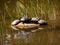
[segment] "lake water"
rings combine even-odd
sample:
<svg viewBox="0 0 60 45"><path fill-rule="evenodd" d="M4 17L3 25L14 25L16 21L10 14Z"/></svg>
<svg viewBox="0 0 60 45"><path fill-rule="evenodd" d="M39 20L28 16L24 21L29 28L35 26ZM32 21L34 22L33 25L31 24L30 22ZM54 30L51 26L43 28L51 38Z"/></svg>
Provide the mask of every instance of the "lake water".
<svg viewBox="0 0 60 45"><path fill-rule="evenodd" d="M59 28L60 27L55 25L56 23L51 22L51 24L48 25L46 26L43 26L38 29L34 29L34 30L32 29L31 30L33 30L32 32L31 31L25 31L24 30L22 31L22 30L7 30L3 33L3 31L2 30L0 31L0 45L60 45L60 28ZM30 29L27 29L27 30L30 30ZM52 23L53 23L53 24Z"/></svg>

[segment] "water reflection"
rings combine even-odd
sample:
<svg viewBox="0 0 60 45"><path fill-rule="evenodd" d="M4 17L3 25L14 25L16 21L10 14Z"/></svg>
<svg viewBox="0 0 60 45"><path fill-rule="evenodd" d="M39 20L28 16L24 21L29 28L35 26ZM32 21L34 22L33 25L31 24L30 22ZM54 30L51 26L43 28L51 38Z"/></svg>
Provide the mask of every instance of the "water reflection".
<svg viewBox="0 0 60 45"><path fill-rule="evenodd" d="M25 31L21 31L17 30L18 31L12 32L14 34L9 34L7 33L5 38L6 40L5 41L5 45L9 45L11 44L11 40L12 41L15 41L13 42L17 41L16 44L17 42L24 43L22 42L27 43L31 42L31 40L30 40L32 37L32 32L28 31L29 32ZM9 43L10 43L10 44L9 44Z"/></svg>
<svg viewBox="0 0 60 45"><path fill-rule="evenodd" d="M11 40L11 35L10 34L6 34L6 37L5 37L7 40Z"/></svg>
<svg viewBox="0 0 60 45"><path fill-rule="evenodd" d="M12 30L14 31L10 30L12 32L10 33L6 33L4 39L4 45L28 45L26 44L33 45L46 45L44 44L54 45L59 43L60 45L59 41L60 43L59 39L60 40L59 36L60 37L59 33L60 35L60 31L59 30L55 31L54 29L52 30L46 29L40 30L43 28L38 28L40 29L36 29L32 31L28 31L20 30ZM28 28L28 30L29 30L29 29Z"/></svg>
<svg viewBox="0 0 60 45"><path fill-rule="evenodd" d="M14 30L14 31L11 31L11 33L7 33L5 34L6 36L5 36L5 42L4 43L5 43L5 45L12 45L12 44L22 44L23 43L23 44L25 43L26 44L26 43L32 43L32 42L35 42L36 39L36 35L38 39L37 41L39 41L40 42L41 39L40 39L40 36L38 36L39 34L37 33L37 30L38 32L45 28L32 29L32 30L28 29L27 30ZM36 33L37 33L37 34ZM37 34L38 34L38 35ZM13 43L12 43L13 42Z"/></svg>
<svg viewBox="0 0 60 45"><path fill-rule="evenodd" d="M29 41L29 36L27 36L33 34L31 32L21 31L17 31L19 32L14 34L14 38L15 40L19 39L24 40L25 43L28 43Z"/></svg>

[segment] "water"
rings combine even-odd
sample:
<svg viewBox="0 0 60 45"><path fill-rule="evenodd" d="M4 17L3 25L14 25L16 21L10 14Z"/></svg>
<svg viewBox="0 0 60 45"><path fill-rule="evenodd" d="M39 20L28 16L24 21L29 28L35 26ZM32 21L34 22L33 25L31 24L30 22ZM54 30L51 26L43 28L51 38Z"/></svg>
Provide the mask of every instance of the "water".
<svg viewBox="0 0 60 45"><path fill-rule="evenodd" d="M24 30L8 30L5 33L2 33L3 31L1 32L1 34L0 34L0 43L1 45L60 45L60 29L56 28L55 24L52 24L47 26L42 26L42 28L41 27L39 29L34 29L34 30L32 29L33 31L24 31ZM27 29L27 30L30 30L30 29ZM42 28L43 28L43 29Z"/></svg>
<svg viewBox="0 0 60 45"><path fill-rule="evenodd" d="M60 31L41 31L33 32L29 32L21 31L23 32L18 31L18 33L16 32L12 32L12 34L7 34L9 33L5 34L6 35L2 38L4 39L0 41L2 41L1 44L4 45L60 45Z"/></svg>
<svg viewBox="0 0 60 45"><path fill-rule="evenodd" d="M32 32L20 31L17 32L16 30L14 33L14 31L10 34L11 33L7 34L9 33L4 34L4 35L1 41L0 42L2 45L60 45L60 31L59 30L55 31L57 30L52 31L48 31L40 30L42 31Z"/></svg>

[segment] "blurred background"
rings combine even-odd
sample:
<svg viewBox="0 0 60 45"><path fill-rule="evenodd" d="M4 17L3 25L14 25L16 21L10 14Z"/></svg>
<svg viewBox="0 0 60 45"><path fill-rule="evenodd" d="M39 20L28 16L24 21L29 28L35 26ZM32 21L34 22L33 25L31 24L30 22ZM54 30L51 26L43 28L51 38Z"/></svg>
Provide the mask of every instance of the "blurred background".
<svg viewBox="0 0 60 45"><path fill-rule="evenodd" d="M59 44L60 40L60 0L0 0L0 41L1 45L60 45L60 42ZM36 16L47 21L48 21L48 23L49 25L45 27L45 29L41 31L36 32L34 33L28 32L30 34L26 34L28 33L23 31L23 32L18 31L14 31L10 26L12 21L21 17L25 15L27 15L29 17L36 17ZM17 39L14 39L14 35L15 37Z"/></svg>

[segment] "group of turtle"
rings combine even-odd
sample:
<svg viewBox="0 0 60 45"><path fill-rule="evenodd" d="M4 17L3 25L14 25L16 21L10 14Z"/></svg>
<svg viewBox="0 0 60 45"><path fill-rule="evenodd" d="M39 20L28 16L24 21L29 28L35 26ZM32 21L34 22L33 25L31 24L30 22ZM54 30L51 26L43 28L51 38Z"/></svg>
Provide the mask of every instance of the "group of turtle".
<svg viewBox="0 0 60 45"><path fill-rule="evenodd" d="M24 25L24 23L29 24L38 24L43 25L47 25L47 21L41 19L37 17L30 18L26 17L22 17L22 18L14 20L11 24L12 25L16 25L22 22Z"/></svg>

